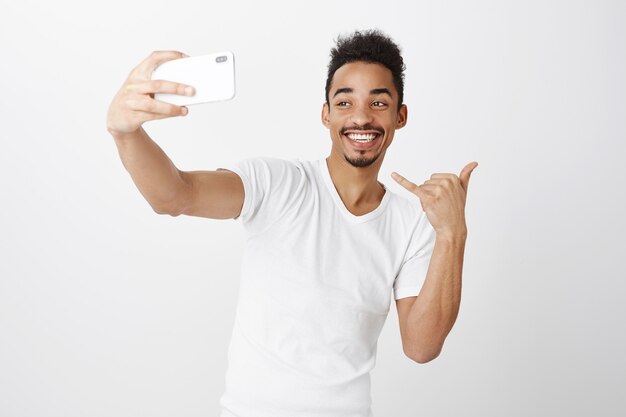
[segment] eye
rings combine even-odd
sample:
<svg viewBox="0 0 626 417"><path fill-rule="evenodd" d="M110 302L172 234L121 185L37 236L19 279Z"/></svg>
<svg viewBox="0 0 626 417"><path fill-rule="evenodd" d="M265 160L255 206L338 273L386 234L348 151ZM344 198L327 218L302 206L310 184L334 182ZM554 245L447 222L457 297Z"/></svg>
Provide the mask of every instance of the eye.
<svg viewBox="0 0 626 417"><path fill-rule="evenodd" d="M375 107L382 107L386 106L386 103L381 101L375 101L371 104Z"/></svg>
<svg viewBox="0 0 626 417"><path fill-rule="evenodd" d="M336 103L336 106L341 107L345 107L349 105L349 103L345 101L341 101Z"/></svg>

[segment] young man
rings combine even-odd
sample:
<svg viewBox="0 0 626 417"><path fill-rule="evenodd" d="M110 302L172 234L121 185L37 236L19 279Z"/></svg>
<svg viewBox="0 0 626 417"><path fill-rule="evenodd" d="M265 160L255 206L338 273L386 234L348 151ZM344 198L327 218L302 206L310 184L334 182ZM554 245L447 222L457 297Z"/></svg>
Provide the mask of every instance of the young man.
<svg viewBox="0 0 626 417"><path fill-rule="evenodd" d="M124 164L138 188L157 213L177 216L181 214L218 219L239 219L248 231L234 328L229 348L226 390L220 400L223 417L371 416L370 373L375 363L378 337L388 314L392 291L398 312L403 351L418 364L437 358L457 316L460 302L463 254L467 232L464 213L467 186L476 162L468 164L459 174L434 174L420 187L395 173L393 179L417 196L413 201L391 192L377 179L386 151L393 141L395 130L406 125L408 108L403 103L403 62L398 46L379 31L365 31L339 39L331 54L321 122L330 130L332 145L329 157L312 161L250 158L214 171L179 171L140 126L144 121L186 114L185 108L153 100L154 92L185 94L185 85L162 81L150 81L150 73L160 63L185 56L175 51L155 52L134 69L110 106L107 123Z"/></svg>

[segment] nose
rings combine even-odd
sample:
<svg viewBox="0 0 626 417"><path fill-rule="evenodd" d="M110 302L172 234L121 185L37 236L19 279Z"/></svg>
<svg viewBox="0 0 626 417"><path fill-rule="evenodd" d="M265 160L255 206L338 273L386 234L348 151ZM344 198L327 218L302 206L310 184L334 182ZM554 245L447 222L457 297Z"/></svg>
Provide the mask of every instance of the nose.
<svg viewBox="0 0 626 417"><path fill-rule="evenodd" d="M359 126L362 126L371 123L373 119L370 109L367 105L360 105L358 106L354 106L353 111L350 118L353 123Z"/></svg>

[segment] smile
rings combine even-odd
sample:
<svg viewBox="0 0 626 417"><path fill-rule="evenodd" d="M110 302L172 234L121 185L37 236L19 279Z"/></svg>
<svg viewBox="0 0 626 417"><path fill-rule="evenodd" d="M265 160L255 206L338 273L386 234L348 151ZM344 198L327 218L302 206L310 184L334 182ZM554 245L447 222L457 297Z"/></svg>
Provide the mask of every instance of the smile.
<svg viewBox="0 0 626 417"><path fill-rule="evenodd" d="M371 131L348 131L343 134L344 137L348 139L352 146L358 149L365 150L369 149L373 147L378 143L378 139L383 135L378 132L369 130Z"/></svg>
<svg viewBox="0 0 626 417"><path fill-rule="evenodd" d="M369 142L375 139L378 135L379 134L374 133L364 134L350 133L346 135L347 137L354 141L361 142Z"/></svg>

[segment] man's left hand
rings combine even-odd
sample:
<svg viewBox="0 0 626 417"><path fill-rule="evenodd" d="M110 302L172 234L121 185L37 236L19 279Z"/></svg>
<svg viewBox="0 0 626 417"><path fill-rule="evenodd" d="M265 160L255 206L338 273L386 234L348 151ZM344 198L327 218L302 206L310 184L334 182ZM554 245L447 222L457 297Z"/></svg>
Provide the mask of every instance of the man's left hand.
<svg viewBox="0 0 626 417"><path fill-rule="evenodd" d="M466 236L467 230L464 213L468 186L471 173L478 166L478 162L471 162L464 167L458 176L451 173L435 173L423 184L419 186L403 177L396 172L392 172L392 178L409 191L417 196L428 219L438 235L451 237Z"/></svg>

